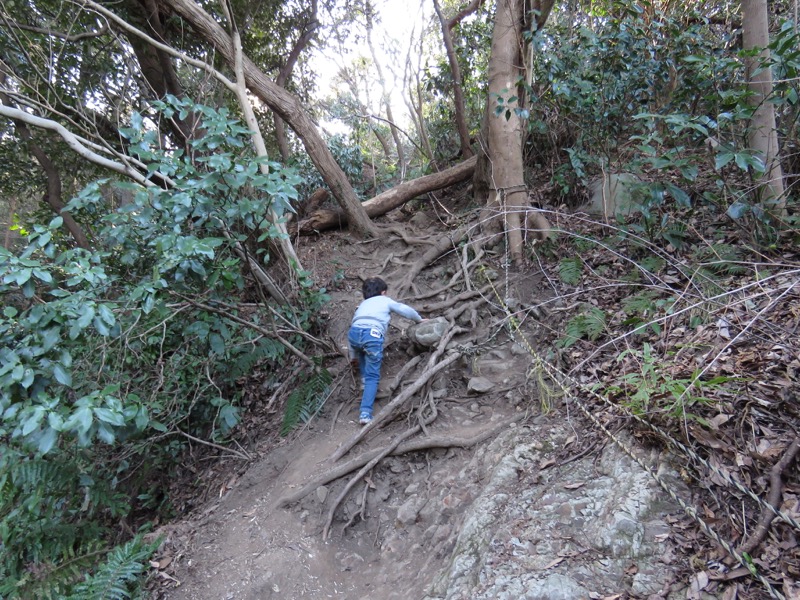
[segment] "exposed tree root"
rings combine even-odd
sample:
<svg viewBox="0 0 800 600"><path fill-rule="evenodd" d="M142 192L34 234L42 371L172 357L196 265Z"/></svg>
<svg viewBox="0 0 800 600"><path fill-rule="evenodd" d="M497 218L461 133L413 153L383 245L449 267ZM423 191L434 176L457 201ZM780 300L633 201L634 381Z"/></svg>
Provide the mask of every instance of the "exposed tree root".
<svg viewBox="0 0 800 600"><path fill-rule="evenodd" d="M422 359L422 355L417 355L408 361L401 369L394 378L388 390L389 394L393 394L402 382L405 375L419 363Z"/></svg>
<svg viewBox="0 0 800 600"><path fill-rule="evenodd" d="M422 270L434 262L447 252L454 249L465 235L464 229L460 228L451 234L447 234L440 237L434 245L422 255L417 261L413 263L405 273L401 281L396 286L398 296L402 296L412 285L415 278Z"/></svg>
<svg viewBox="0 0 800 600"><path fill-rule="evenodd" d="M350 480L342 491L332 504L329 510L322 537L325 540L329 539L330 529L334 516L335 512L339 505L351 490L361 478L384 458L397 449L402 442L416 434L422 430L422 425L419 424L400 435L387 446L381 450L379 454L372 459L360 469L358 473ZM426 420L427 424L435 420L436 414L429 416Z"/></svg>
<svg viewBox="0 0 800 600"><path fill-rule="evenodd" d="M444 434L422 438L399 445L389 454L395 456L418 451L439 448L448 448L452 447L467 448L487 440L503 431L512 423L520 420L523 415L513 415L481 430L473 436L464 438L456 437L450 434ZM338 466L328 469L323 473L306 484L298 490L283 496L277 501L275 508L282 508L300 500L314 491L319 487L346 475L368 463L383 452L383 448L377 448L366 452Z"/></svg>
<svg viewBox="0 0 800 600"><path fill-rule="evenodd" d="M463 292L446 300L437 303L422 305L421 310L427 313L437 313L445 310L477 296L484 296L491 288L491 286L487 285L478 290L472 290Z"/></svg>
<svg viewBox="0 0 800 600"><path fill-rule="evenodd" d="M404 227L396 225L387 226L381 227L381 232L388 232L394 234L409 246L426 245L434 245L437 243L423 237L410 237L407 233L407 229Z"/></svg>
<svg viewBox="0 0 800 600"><path fill-rule="evenodd" d="M792 441L779 462L774 465L770 471L770 492L766 502L776 510L780 507L783 487L782 478L783 473L795 459L800 449L800 442L797 438ZM768 509L762 509L762 513L756 528L746 541L738 548L738 552L751 554L761 543L766 538L770 525L775 517L775 512Z"/></svg>
<svg viewBox="0 0 800 600"><path fill-rule="evenodd" d="M397 409L401 406L427 383L431 378L454 362L462 355L458 352L453 352L444 358L441 362L436 363L446 349L447 345L454 335L465 331L458 327L453 327L440 342L436 350L429 359L425 369L414 383L404 390L390 402L376 415L372 422L362 428L349 440L340 446L330 459L335 462L340 459L373 429L393 416Z"/></svg>
<svg viewBox="0 0 800 600"><path fill-rule="evenodd" d="M359 511L354 514L342 528L342 534L351 525L352 525L356 518L360 517L362 521L365 520L366 501L368 493L370 486L370 481L367 475L361 499Z"/></svg>

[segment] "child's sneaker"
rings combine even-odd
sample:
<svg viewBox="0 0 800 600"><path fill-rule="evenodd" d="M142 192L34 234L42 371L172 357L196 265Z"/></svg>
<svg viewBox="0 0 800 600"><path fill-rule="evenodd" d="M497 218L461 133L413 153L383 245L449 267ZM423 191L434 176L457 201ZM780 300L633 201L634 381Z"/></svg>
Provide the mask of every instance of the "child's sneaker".
<svg viewBox="0 0 800 600"><path fill-rule="evenodd" d="M366 425L372 422L373 419L371 414L365 413L361 413L360 417L359 418L359 423L362 425Z"/></svg>

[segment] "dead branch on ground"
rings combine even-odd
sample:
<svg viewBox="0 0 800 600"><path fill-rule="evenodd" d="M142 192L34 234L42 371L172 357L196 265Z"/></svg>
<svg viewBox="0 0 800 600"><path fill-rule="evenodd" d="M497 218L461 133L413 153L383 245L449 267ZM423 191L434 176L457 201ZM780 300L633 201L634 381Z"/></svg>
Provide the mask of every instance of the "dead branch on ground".
<svg viewBox="0 0 800 600"><path fill-rule="evenodd" d="M780 508L783 488L782 475L796 457L800 448L800 439L795 438L789 446L780 461L774 465L770 471L770 492L766 502L775 510L763 509L758 523L751 536L737 549L740 554L746 553L751 554L766 537L770 526L776 515L775 512Z"/></svg>
<svg viewBox="0 0 800 600"><path fill-rule="evenodd" d="M473 157L457 165L441 172L419 178L399 185L363 203L363 207L370 218L380 216L398 207L415 198L436 190L446 188L470 178L473 174L477 159ZM348 219L343 211L329 210L317 210L290 229L291 234L312 235L321 231L347 225Z"/></svg>

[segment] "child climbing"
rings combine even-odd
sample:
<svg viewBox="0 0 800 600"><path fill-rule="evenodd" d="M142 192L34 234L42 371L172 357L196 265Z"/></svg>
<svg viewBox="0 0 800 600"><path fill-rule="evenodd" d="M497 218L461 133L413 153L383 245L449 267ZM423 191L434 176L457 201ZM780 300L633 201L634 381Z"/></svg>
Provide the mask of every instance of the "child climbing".
<svg viewBox="0 0 800 600"><path fill-rule="evenodd" d="M358 364L363 384L363 393L361 402L359 420L360 424L367 424L372 421L373 407L379 384L383 350L384 337L391 318L391 313L396 313L401 316L416 322L426 321L413 308L385 296L388 286L381 278L367 278L362 285L362 292L364 299L355 312L348 335L349 349L351 364Z"/></svg>

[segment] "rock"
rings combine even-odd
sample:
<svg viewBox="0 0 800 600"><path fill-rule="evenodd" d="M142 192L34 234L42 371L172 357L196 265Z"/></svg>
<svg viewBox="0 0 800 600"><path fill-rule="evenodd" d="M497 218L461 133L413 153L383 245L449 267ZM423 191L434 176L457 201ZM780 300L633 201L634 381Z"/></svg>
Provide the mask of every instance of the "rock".
<svg viewBox="0 0 800 600"><path fill-rule="evenodd" d="M411 495L415 494L419 491L421 486L419 482L415 482L406 487L405 492L406 495Z"/></svg>
<svg viewBox="0 0 800 600"><path fill-rule="evenodd" d="M397 514L397 521L403 525L409 525L415 523L421 509L424 505L426 501L418 496L414 495L407 500L404 504L399 507Z"/></svg>
<svg viewBox="0 0 800 600"><path fill-rule="evenodd" d="M583 209L590 214L607 217L628 216L640 210L640 205L635 198L636 186L640 185L641 181L635 174L623 173L618 174L612 173L601 179L596 180L590 184L589 189L591 196L589 204Z"/></svg>
<svg viewBox="0 0 800 600"><path fill-rule="evenodd" d="M659 594L669 587L671 574L662 561L668 547L658 534L670 528L662 517L675 507L664 501L655 480L614 445L605 448L599 462L593 458L579 460L560 471L548 470L525 482L521 493L510 496L505 492L526 472L532 472L550 443L560 445L566 432L549 442L527 438L519 431L510 451L493 443L484 455L477 451L472 463L486 462L480 473L492 472L490 479L481 485L480 495L466 509L449 566L441 572L426 600L469 598L473 600L569 600L609 595L626 589L643 598ZM627 571L633 563L637 568L636 576L631 578ZM569 559L554 563L558 556L572 555ZM565 477L578 485L564 486ZM672 471L669 466L662 463L658 467Z"/></svg>
<svg viewBox="0 0 800 600"><path fill-rule="evenodd" d="M469 380L467 387L469 392L478 393L485 393L489 391L494 388L494 383L483 377L474 377Z"/></svg>
<svg viewBox="0 0 800 600"><path fill-rule="evenodd" d="M439 317L434 319L430 319L420 323L411 326L407 331L409 338L417 344L427 347L435 346L443 337L449 326L447 320L442 317Z"/></svg>

